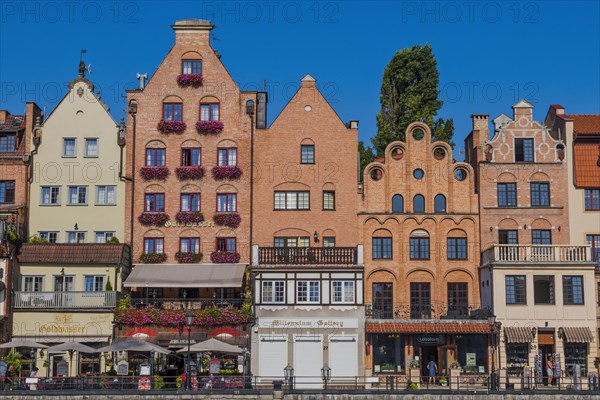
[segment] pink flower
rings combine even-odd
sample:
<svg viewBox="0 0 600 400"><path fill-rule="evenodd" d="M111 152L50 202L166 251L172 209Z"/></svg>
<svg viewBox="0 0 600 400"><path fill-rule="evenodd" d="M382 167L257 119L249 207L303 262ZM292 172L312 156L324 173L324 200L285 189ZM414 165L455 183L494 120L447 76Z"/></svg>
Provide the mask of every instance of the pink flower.
<svg viewBox="0 0 600 400"><path fill-rule="evenodd" d="M160 132L165 133L180 133L184 131L187 127L185 123L186 122L181 121L171 120L161 120L159 123L157 128Z"/></svg>
<svg viewBox="0 0 600 400"><path fill-rule="evenodd" d="M176 168L176 174L178 178L182 180L201 179L204 175L205 171L203 166L182 166Z"/></svg>
<svg viewBox="0 0 600 400"><path fill-rule="evenodd" d="M162 263L167 260L165 259L167 258L166 254L160 253L142 253L139 258L139 261L146 264L161 263Z"/></svg>
<svg viewBox="0 0 600 400"><path fill-rule="evenodd" d="M235 166L216 166L211 171L214 179L218 180L227 179L238 179L242 175L242 171L239 167Z"/></svg>
<svg viewBox="0 0 600 400"><path fill-rule="evenodd" d="M177 78L177 83L181 86L190 86L197 87L201 85L203 80L202 74L180 74Z"/></svg>
<svg viewBox="0 0 600 400"><path fill-rule="evenodd" d="M187 224L188 223L197 223L202 222L204 221L204 217L202 213L198 211L181 211L176 214L176 219L178 222Z"/></svg>
<svg viewBox="0 0 600 400"><path fill-rule="evenodd" d="M235 252L219 251L215 251L211 253L211 261L214 263L228 263L232 264L235 263L239 263L240 259L240 257L239 253Z"/></svg>
<svg viewBox="0 0 600 400"><path fill-rule="evenodd" d="M239 214L235 212L229 212L227 213L218 213L214 215L213 219L215 223L220 226L227 226L231 228L238 228L241 222L241 218Z"/></svg>
<svg viewBox="0 0 600 400"><path fill-rule="evenodd" d="M146 225L163 226L169 219L168 213L160 212L143 212L138 218L138 220L141 224Z"/></svg>
<svg viewBox="0 0 600 400"><path fill-rule="evenodd" d="M187 264L194 263L198 263L201 259L203 254L199 253L187 252L177 252L175 256L179 263L183 263Z"/></svg>
<svg viewBox="0 0 600 400"><path fill-rule="evenodd" d="M170 173L168 167L162 166L157 167L142 167L139 172L141 177L145 180L165 180Z"/></svg>
<svg viewBox="0 0 600 400"><path fill-rule="evenodd" d="M224 126L222 121L214 120L201 120L196 123L196 128L199 133L213 134L217 134L222 131Z"/></svg>

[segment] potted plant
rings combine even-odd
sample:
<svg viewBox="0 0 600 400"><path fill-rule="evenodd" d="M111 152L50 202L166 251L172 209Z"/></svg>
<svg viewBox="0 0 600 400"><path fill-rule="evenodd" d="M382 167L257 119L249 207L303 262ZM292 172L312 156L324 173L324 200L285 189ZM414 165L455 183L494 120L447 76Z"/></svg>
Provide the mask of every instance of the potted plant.
<svg viewBox="0 0 600 400"><path fill-rule="evenodd" d="M212 170L212 175L215 180L232 179L237 179L241 177L243 171L239 167L235 166L215 166Z"/></svg>
<svg viewBox="0 0 600 400"><path fill-rule="evenodd" d="M223 122L216 120L201 120L196 123L196 128L199 133L208 134L216 134L221 133L224 127Z"/></svg>
<svg viewBox="0 0 600 400"><path fill-rule="evenodd" d="M381 372L396 372L394 364L390 363L385 363L381 365Z"/></svg>
<svg viewBox="0 0 600 400"><path fill-rule="evenodd" d="M158 125L157 128L160 132L165 133L180 133L184 131L187 127L184 121L170 120L161 120Z"/></svg>
<svg viewBox="0 0 600 400"><path fill-rule="evenodd" d="M221 226L226 226L232 228L236 228L240 225L241 221L240 215L236 212L220 212L213 215L213 219L216 225Z"/></svg>
<svg viewBox="0 0 600 400"><path fill-rule="evenodd" d="M177 76L177 82L180 86L184 87L188 86L197 87L201 85L203 80L203 78L202 74L181 74Z"/></svg>
<svg viewBox="0 0 600 400"><path fill-rule="evenodd" d="M420 388L418 382L420 382L421 378L420 362L419 359L414 359L410 361L409 366L409 379L416 385L416 389Z"/></svg>
<svg viewBox="0 0 600 400"><path fill-rule="evenodd" d="M204 167L200 166L181 166L176 168L176 173L177 177L181 180L189 180L200 179L204 176L205 172Z"/></svg>
<svg viewBox="0 0 600 400"><path fill-rule="evenodd" d="M151 180L165 180L169 175L169 171L168 167L162 166L158 166L154 167L144 167L140 168L139 172L141 177L146 181Z"/></svg>
<svg viewBox="0 0 600 400"><path fill-rule="evenodd" d="M449 364L450 372L450 389L453 390L457 390L459 385L460 372L461 372L459 363L455 360L454 360Z"/></svg>
<svg viewBox="0 0 600 400"><path fill-rule="evenodd" d="M439 382L441 386L447 386L447 378L445 376L441 376L439 379Z"/></svg>

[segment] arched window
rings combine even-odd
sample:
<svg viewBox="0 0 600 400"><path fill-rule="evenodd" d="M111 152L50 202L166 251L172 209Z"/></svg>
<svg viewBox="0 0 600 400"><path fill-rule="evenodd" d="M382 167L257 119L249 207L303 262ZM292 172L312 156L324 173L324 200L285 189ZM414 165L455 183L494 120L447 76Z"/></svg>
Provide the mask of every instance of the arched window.
<svg viewBox="0 0 600 400"><path fill-rule="evenodd" d="M393 196L392 201L392 212L395 213L402 213L404 212L403 205L403 197L404 196L397 194Z"/></svg>
<svg viewBox="0 0 600 400"><path fill-rule="evenodd" d="M439 194L435 196L434 201L434 212L437 213L445 213L446 211L446 199L444 195L440 194Z"/></svg>
<svg viewBox="0 0 600 400"><path fill-rule="evenodd" d="M413 212L416 213L424 213L425 211L425 206L424 197L421 195L415 195L413 199Z"/></svg>

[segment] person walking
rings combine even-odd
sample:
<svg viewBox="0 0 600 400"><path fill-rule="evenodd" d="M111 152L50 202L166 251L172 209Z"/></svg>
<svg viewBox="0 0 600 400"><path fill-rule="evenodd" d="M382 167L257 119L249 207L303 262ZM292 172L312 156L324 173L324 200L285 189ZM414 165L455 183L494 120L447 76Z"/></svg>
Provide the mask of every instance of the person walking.
<svg viewBox="0 0 600 400"><path fill-rule="evenodd" d="M553 362L552 357L551 355L548 355L547 361L546 363L548 380L547 381L548 386L552 385L553 376L554 372L554 366Z"/></svg>
<svg viewBox="0 0 600 400"><path fill-rule="evenodd" d="M434 360L431 356L429 363L428 361L427 367L429 379L429 384L434 384L435 382L435 377L437 373L438 370L437 365Z"/></svg>

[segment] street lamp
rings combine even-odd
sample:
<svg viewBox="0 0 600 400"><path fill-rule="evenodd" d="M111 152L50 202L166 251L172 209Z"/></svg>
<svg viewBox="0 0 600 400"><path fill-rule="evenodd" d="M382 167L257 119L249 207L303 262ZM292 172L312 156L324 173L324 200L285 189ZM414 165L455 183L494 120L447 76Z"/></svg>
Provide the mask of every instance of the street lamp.
<svg viewBox="0 0 600 400"><path fill-rule="evenodd" d="M491 386L490 388L492 392L498 390L498 382L495 369L495 348L496 342L495 338L496 330L499 330L501 326L501 323L496 321L496 315L492 315L488 317L488 322L490 329L490 342L492 359L491 362L491 376L490 374L491 382Z"/></svg>
<svg viewBox="0 0 600 400"><path fill-rule="evenodd" d="M187 357L186 380L186 385L187 391L191 389L190 363L191 341L191 330L194 320L194 316L193 312L189 311L185 315L186 321L186 325L188 329L188 348Z"/></svg>
<svg viewBox="0 0 600 400"><path fill-rule="evenodd" d="M288 365L284 368L284 372L285 378L288 382L288 386L289 390L293 390L293 383L294 373L294 369L292 365L288 363Z"/></svg>
<svg viewBox="0 0 600 400"><path fill-rule="evenodd" d="M327 365L329 364L324 364L324 365L321 369L321 373L322 379L324 382L324 390L327 390L327 384L331 377L331 368Z"/></svg>

